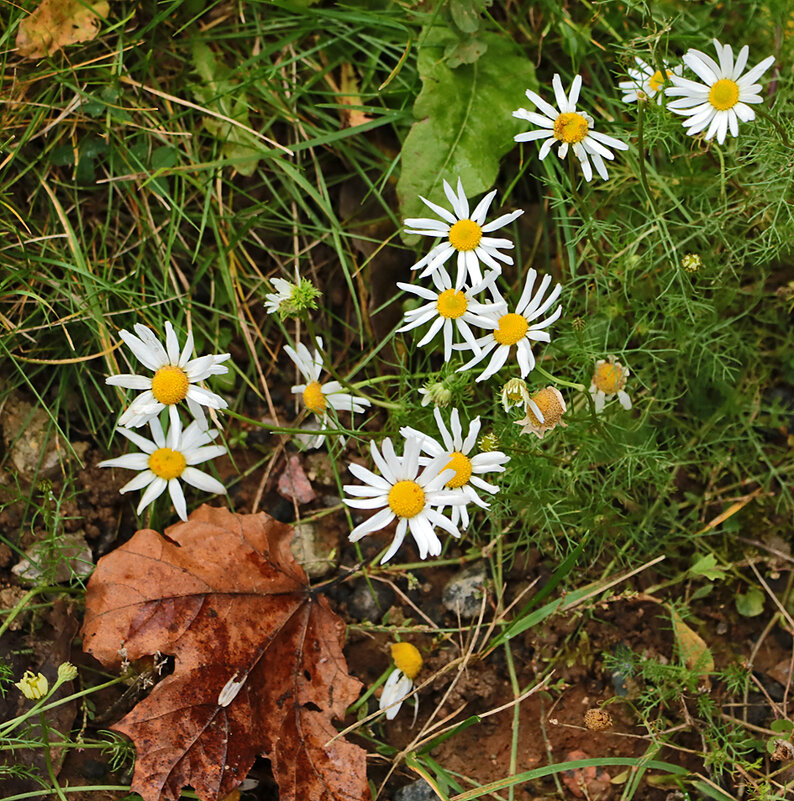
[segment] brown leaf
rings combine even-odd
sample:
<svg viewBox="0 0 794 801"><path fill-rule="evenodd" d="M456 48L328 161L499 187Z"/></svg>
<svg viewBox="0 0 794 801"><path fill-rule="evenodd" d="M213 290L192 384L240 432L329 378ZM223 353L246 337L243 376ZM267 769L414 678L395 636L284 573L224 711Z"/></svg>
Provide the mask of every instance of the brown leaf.
<svg viewBox="0 0 794 801"><path fill-rule="evenodd" d="M359 88L354 69L350 63L342 63L340 74L339 100L342 105L340 112L342 120L342 127L355 127L367 123L373 119L370 115L358 109L348 107L364 105L359 93Z"/></svg>
<svg viewBox="0 0 794 801"><path fill-rule="evenodd" d="M16 41L20 57L36 59L52 53L66 45L90 40L96 37L100 27L101 18L106 18L109 13L109 3L105 0L47 0L43 0L37 9L20 23Z"/></svg>
<svg viewBox="0 0 794 801"><path fill-rule="evenodd" d="M361 801L370 797L366 778L364 750L340 738L327 744L337 734L330 719L343 717L347 707L359 694L361 683L349 676L341 649L345 625L330 609L325 598L309 591L304 573L290 553L291 528L263 514L238 516L224 509L202 506L185 522L168 528L165 538L153 530L139 530L130 541L100 560L87 588L83 647L107 666L119 666L122 646L129 661L159 652L175 656L175 672L156 685L152 692L113 728L133 738L138 752L132 786L146 801L178 798L182 787L190 784L202 799L222 799L241 783L258 754L270 758L282 801Z"/></svg>
<svg viewBox="0 0 794 801"><path fill-rule="evenodd" d="M691 670L697 670L698 674L702 676L714 671L715 667L713 658L707 644L691 627L687 625L675 610L671 608L671 615L673 628L679 647L681 655L687 668Z"/></svg>
<svg viewBox="0 0 794 801"><path fill-rule="evenodd" d="M315 499L316 495L303 469L300 459L297 455L293 455L288 458L284 471L279 477L277 487L279 494L286 499L301 504L308 503Z"/></svg>

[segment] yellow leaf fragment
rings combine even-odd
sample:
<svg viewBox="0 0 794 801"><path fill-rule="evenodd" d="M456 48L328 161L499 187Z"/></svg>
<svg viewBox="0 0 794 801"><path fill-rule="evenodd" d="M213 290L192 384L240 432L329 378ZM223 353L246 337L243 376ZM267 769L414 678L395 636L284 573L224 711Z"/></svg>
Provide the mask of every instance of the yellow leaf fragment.
<svg viewBox="0 0 794 801"><path fill-rule="evenodd" d="M372 120L371 116L358 109L345 107L363 105L360 95L358 83L354 69L350 63L342 63L341 68L340 85L339 89L340 93L339 100L343 106L340 110L342 119L342 127L356 127Z"/></svg>
<svg viewBox="0 0 794 801"><path fill-rule="evenodd" d="M43 0L37 9L20 23L16 40L19 55L24 58L36 59L52 53L67 45L90 40L96 37L100 27L100 20L107 17L109 13L109 5L107 0Z"/></svg>
<svg viewBox="0 0 794 801"><path fill-rule="evenodd" d="M705 642L691 627L686 624L675 610L671 610L671 616L673 628L683 660L687 668L694 670L701 675L705 675L714 671L714 661L710 650Z"/></svg>

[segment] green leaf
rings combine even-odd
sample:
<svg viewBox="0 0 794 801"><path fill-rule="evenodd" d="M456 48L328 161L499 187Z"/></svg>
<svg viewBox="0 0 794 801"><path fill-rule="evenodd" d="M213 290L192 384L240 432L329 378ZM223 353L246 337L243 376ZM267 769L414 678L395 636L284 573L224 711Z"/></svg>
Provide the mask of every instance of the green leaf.
<svg viewBox="0 0 794 801"><path fill-rule="evenodd" d="M717 567L716 557L712 554L708 554L698 559L690 568L689 571L691 575L702 576L710 580L721 580L725 578L727 574L721 568Z"/></svg>
<svg viewBox="0 0 794 801"><path fill-rule="evenodd" d="M247 96L235 81L230 80L231 71L226 65L217 60L208 46L200 42L194 42L192 52L194 67L203 81L203 85L193 85L191 89L198 102L210 109L250 128ZM242 175L250 176L255 172L260 158L263 154L261 145L253 135L228 122L205 116L203 120L204 126L208 132L222 143L221 153Z"/></svg>
<svg viewBox="0 0 794 801"><path fill-rule="evenodd" d="M777 719L770 724L770 729L775 732L780 733L788 733L794 730L794 724L792 721L785 719Z"/></svg>
<svg viewBox="0 0 794 801"><path fill-rule="evenodd" d="M450 0L449 5L449 11L453 22L461 32L468 34L474 33L478 30L481 20L481 14L485 8L491 5L492 0Z"/></svg>
<svg viewBox="0 0 794 801"><path fill-rule="evenodd" d="M737 594L735 603L738 613L746 617L754 617L759 615L763 612L764 604L764 594L756 588L750 588L746 594Z"/></svg>
<svg viewBox="0 0 794 801"><path fill-rule="evenodd" d="M500 158L514 146L513 136L527 127L512 117L512 111L526 104L524 90L537 87L533 65L517 45L503 35L487 32L478 34L478 41L488 46L483 55L473 64L464 64L453 70L444 59L446 47L455 46L458 40L454 33L437 25L427 29L418 53L418 70L424 86L414 105L416 120L402 146L402 171L397 188L403 217L423 216L427 210L418 195L448 207L441 182L444 178L454 185L460 176L468 197L473 197L491 188L497 176ZM403 238L407 241L417 241L417 237Z"/></svg>

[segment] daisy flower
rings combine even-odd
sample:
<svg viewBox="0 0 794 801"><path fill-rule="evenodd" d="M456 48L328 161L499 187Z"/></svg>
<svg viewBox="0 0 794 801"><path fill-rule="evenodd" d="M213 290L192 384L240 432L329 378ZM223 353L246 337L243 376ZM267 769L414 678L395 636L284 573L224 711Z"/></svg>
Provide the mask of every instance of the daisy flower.
<svg viewBox="0 0 794 801"><path fill-rule="evenodd" d="M413 682L424 664L421 655L417 648L408 642L391 643L391 654L395 667L385 683L379 703L379 709L385 712L386 719L391 720L398 714L403 701L411 692L413 688Z"/></svg>
<svg viewBox="0 0 794 801"><path fill-rule="evenodd" d="M195 468L195 465L225 454L227 450L222 446L208 444L219 434L217 430L206 430L195 420L183 431L178 416L172 423L166 436L159 420L153 419L150 424L153 439L149 440L131 430L120 428L119 432L141 449L142 453L132 453L100 462L98 467L116 467L141 471L119 490L122 494L135 490L145 489L135 513L139 514L168 488L170 496L179 517L187 521L186 503L180 480L203 491L224 495L226 490L218 480Z"/></svg>
<svg viewBox="0 0 794 801"><path fill-rule="evenodd" d="M606 401L611 400L616 394L622 407L627 410L632 409L632 403L628 395L624 390L627 378L630 373L629 369L616 360L614 356L609 356L607 360L601 360L597 361L589 390L593 398L596 412L600 413L604 407Z"/></svg>
<svg viewBox="0 0 794 801"><path fill-rule="evenodd" d="M640 58L635 56L635 62L640 69L628 68L627 72L630 80L618 82L618 88L624 92L622 99L624 103L636 102L640 99L651 99L656 96L658 105L661 105L663 96L662 87L673 74L680 76L683 70L681 64L669 70L667 61L663 61L664 74Z"/></svg>
<svg viewBox="0 0 794 801"><path fill-rule="evenodd" d="M352 413L361 413L371 405L368 399L353 396L343 391L342 383L334 380L320 383L319 378L323 368L323 340L318 336L315 341L317 348L312 355L304 344L298 343L297 350L286 344L284 349L308 383L292 386L291 390L293 394L301 394L305 407L317 416L322 431L329 428L328 406L337 411L347 411ZM316 448L321 447L326 434L320 433L310 439L307 447Z"/></svg>
<svg viewBox="0 0 794 801"><path fill-rule="evenodd" d="M539 126L539 130L516 135L513 140L521 142L545 139L539 153L540 160L545 159L555 142L559 142L558 156L562 159L567 155L570 145L579 161L586 181L592 180L591 160L601 178L607 181L608 175L604 159L611 160L615 158L609 147L620 150L628 150L628 144L593 129L594 121L590 115L582 111L577 112L576 106L582 82L581 74L575 77L566 97L559 74L553 76L553 86L558 109L547 102L530 89L525 92L527 97L542 114L521 108L513 112L513 117L525 120Z"/></svg>
<svg viewBox="0 0 794 801"><path fill-rule="evenodd" d="M706 54L691 48L683 58L684 63L704 82L700 83L675 75L670 76L673 85L665 88L666 96L679 98L667 104L667 108L675 113L688 117L682 124L691 136L706 130L705 139L710 140L716 135L718 143L723 143L729 130L732 136L738 137L738 121L752 121L756 114L749 105L763 102L759 93L762 87L756 82L775 61L774 56L769 56L743 75L749 53L749 47L745 45L738 53L735 63L732 48L728 45L722 45L714 38L713 43L717 53L719 64Z"/></svg>
<svg viewBox="0 0 794 801"><path fill-rule="evenodd" d="M561 287L558 283L544 302L543 297L552 279L549 274L544 277L533 298L532 292L537 274L536 269L530 268L524 289L514 312L509 312L494 318L497 324L494 330L476 341L480 350L471 361L459 368L458 372L470 369L493 352L489 365L475 381L479 382L495 374L506 362L512 346L516 346L521 378L525 378L535 366L535 360L531 346L532 341L550 342L550 334L543 330L556 321L561 313L561 306L557 307L551 315L541 322L533 323L534 320L542 316L561 294ZM498 303L506 305L503 298L496 288L492 288L491 292ZM465 345L461 344L454 347L459 350L465 349Z"/></svg>
<svg viewBox="0 0 794 801"><path fill-rule="evenodd" d="M492 287L499 274L495 271L490 271L486 278L466 291L452 288L451 278L445 268L441 267L433 272L431 276L437 292L424 287L398 282L397 286L403 290L414 294L430 302L406 313L404 318L407 323L397 331L405 332L433 320L429 330L417 344L421 347L429 343L441 329L443 335L445 360L449 361L452 354L453 332L455 328L475 351L478 346L470 327L470 323L482 328L492 329L496 327L494 316L505 307L481 303L475 300L474 296Z"/></svg>
<svg viewBox="0 0 794 801"><path fill-rule="evenodd" d="M439 409L435 408L434 414L438 428L442 438L442 443L429 436L409 427L400 428L401 435L407 438L414 437L420 441L421 447L431 458L420 457L420 464L430 464L440 459L446 461L444 468L452 468L456 473L446 481L447 488L459 490L464 494L467 503L472 503L483 508L488 508L489 504L482 500L477 493L476 488L494 494L500 489L478 477L485 473L505 471L504 465L510 458L497 449L471 457L481 426L480 417L475 418L470 424L468 433L464 440L458 410L453 408L450 419L451 434L445 425ZM470 523L466 505L452 506L451 518L453 525L466 527Z"/></svg>
<svg viewBox="0 0 794 801"><path fill-rule="evenodd" d="M396 553L409 529L417 545L421 559L441 554L441 543L435 531L438 526L457 538L461 537L458 529L434 507L449 505L464 505L469 501L461 490L446 490L443 485L454 476L453 469L444 469L449 461L445 454L433 460L419 473L420 440L413 436L406 438L403 457L398 457L389 438L383 440L381 453L374 442L371 443L372 458L382 475L380 476L357 464L351 464L348 469L356 477L364 481L365 485L346 485L343 490L354 498L343 498L344 503L355 509L381 509L377 513L353 529L349 537L350 541L354 542L369 534L382 529L397 518L398 522L394 539L380 563L385 563Z"/></svg>
<svg viewBox="0 0 794 801"><path fill-rule="evenodd" d="M125 330L120 330L119 335L142 364L154 373L152 377L132 374L117 375L106 378L106 384L142 391L120 417L119 426L136 428L156 418L166 406L170 407L172 422L177 415L175 405L186 399L190 412L203 427L207 426L202 406L215 409L226 409L227 403L222 397L196 385L211 375L226 374L229 368L220 364L230 358L230 353L209 355L191 359L193 348L193 335L190 331L180 354L179 344L171 322L165 321L166 343L164 347L151 330L142 324L133 325L137 336Z"/></svg>
<svg viewBox="0 0 794 801"><path fill-rule="evenodd" d="M562 421L562 416L567 409L563 396L555 387L548 386L528 396L526 407L526 418L517 422L518 425L523 425L521 434L534 433L540 440L549 431L553 430L558 424L567 428L567 424Z"/></svg>
<svg viewBox="0 0 794 801"><path fill-rule="evenodd" d="M500 392L501 401L504 411L507 412L514 406L520 406L525 407L530 395L526 382L520 378L512 378L505 383Z"/></svg>
<svg viewBox="0 0 794 801"><path fill-rule="evenodd" d="M420 196L420 198L441 220L429 218L410 218L405 220L406 234L416 234L445 239L413 266L413 270L424 269L419 277L426 277L442 266L457 251L457 276L455 288L459 290L463 287L468 272L471 284L479 284L483 279L480 262L501 274L501 262L512 266L512 258L502 253L500 249L513 248L513 243L507 239L484 236L513 222L524 210L518 210L505 214L485 225L485 219L489 208L496 194L496 190L491 191L478 203L472 214L459 177L456 194L447 181L443 181L444 192L452 207L452 212Z"/></svg>
<svg viewBox="0 0 794 801"><path fill-rule="evenodd" d="M294 284L281 278L272 278L271 281L277 292L265 295L265 309L269 314L278 313L282 319L291 316L299 315L301 312L317 308L316 298L321 295L320 291L308 280L301 278Z"/></svg>

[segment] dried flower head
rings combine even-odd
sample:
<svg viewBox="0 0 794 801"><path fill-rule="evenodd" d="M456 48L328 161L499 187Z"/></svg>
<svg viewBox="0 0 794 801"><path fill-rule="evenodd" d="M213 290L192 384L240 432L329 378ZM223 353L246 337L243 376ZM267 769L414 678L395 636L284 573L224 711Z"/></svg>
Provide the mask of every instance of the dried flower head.
<svg viewBox="0 0 794 801"><path fill-rule="evenodd" d="M585 714L584 719L585 727L591 731L602 731L611 728L614 722L610 713L603 709L597 708L590 708Z"/></svg>
<svg viewBox="0 0 794 801"><path fill-rule="evenodd" d="M601 412L606 402L617 395L620 404L627 410L631 409L632 403L628 395L625 391L626 381L630 373L629 369L616 360L614 356L609 356L607 360L599 360L596 364L589 391L593 397L596 413Z"/></svg>
<svg viewBox="0 0 794 801"><path fill-rule="evenodd" d="M526 417L516 423L523 426L521 434L534 433L538 438L542 439L545 433L553 429L558 425L567 426L562 420L562 416L567 409L563 396L555 387L548 386L529 396L526 406Z"/></svg>

